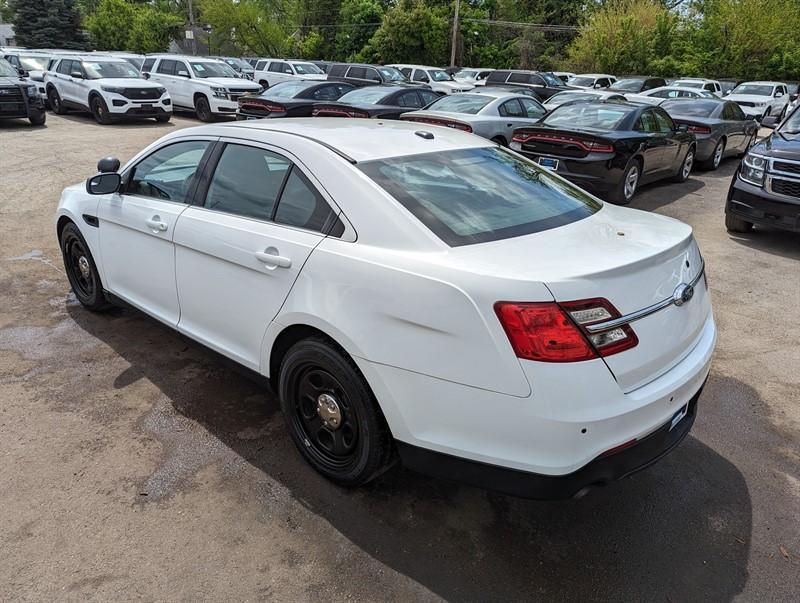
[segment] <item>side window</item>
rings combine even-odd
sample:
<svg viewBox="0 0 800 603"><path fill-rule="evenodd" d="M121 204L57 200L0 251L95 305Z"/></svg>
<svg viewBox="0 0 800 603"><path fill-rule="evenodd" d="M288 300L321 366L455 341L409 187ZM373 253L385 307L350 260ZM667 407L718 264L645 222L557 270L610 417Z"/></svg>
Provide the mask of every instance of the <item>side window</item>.
<svg viewBox="0 0 800 603"><path fill-rule="evenodd" d="M507 80L512 81L509 76L509 73L506 71L492 71L486 78L486 83L503 83Z"/></svg>
<svg viewBox="0 0 800 603"><path fill-rule="evenodd" d="M186 204L189 200L187 196L192 182L201 160L210 143L206 141L187 141L173 144L159 149L141 161L133 168L125 188L125 194L135 195Z"/></svg>
<svg viewBox="0 0 800 603"><path fill-rule="evenodd" d="M288 73L292 73L291 69L288 64L283 62L274 61L270 63L268 70L269 72L286 73L288 68Z"/></svg>
<svg viewBox="0 0 800 603"><path fill-rule="evenodd" d="M654 113L651 111L645 111L640 117L636 124L635 129L638 131L649 133L658 132L658 125L656 121Z"/></svg>
<svg viewBox="0 0 800 603"><path fill-rule="evenodd" d="M525 116L529 118L540 118L546 113L546 109L542 106L536 103L529 99L519 99L525 113Z"/></svg>
<svg viewBox="0 0 800 603"><path fill-rule="evenodd" d="M259 70L263 70L266 66L268 61L264 60L259 60L261 61L257 61L255 66L254 69Z"/></svg>
<svg viewBox="0 0 800 603"><path fill-rule="evenodd" d="M407 78L410 78L412 70L409 68L402 68L401 70L400 68L401 73Z"/></svg>
<svg viewBox="0 0 800 603"><path fill-rule="evenodd" d="M526 117L519 102L517 99L512 99L502 104L498 109L500 115L506 117Z"/></svg>
<svg viewBox="0 0 800 603"><path fill-rule="evenodd" d="M658 91L651 94L650 96L657 98L671 98L677 96L679 92L672 90L661 90L663 91Z"/></svg>
<svg viewBox="0 0 800 603"><path fill-rule="evenodd" d="M7 57L8 62L12 64L15 68L19 68L21 65L19 60L17 56L15 55L11 55Z"/></svg>
<svg viewBox="0 0 800 603"><path fill-rule="evenodd" d="M674 130L674 124L669 116L662 110L654 110L655 117L657 124L659 132L664 133L670 132Z"/></svg>
<svg viewBox="0 0 800 603"><path fill-rule="evenodd" d="M703 89L713 93L715 90L714 86L712 83L708 83L703 86Z"/></svg>
<svg viewBox="0 0 800 603"><path fill-rule="evenodd" d="M337 94L337 100L341 96L354 89L354 86L349 84L339 83L335 85L335 87Z"/></svg>
<svg viewBox="0 0 800 603"><path fill-rule="evenodd" d="M298 168L293 167L283 189L274 218L275 222L316 231L322 231L333 212L325 200L311 184Z"/></svg>
<svg viewBox="0 0 800 603"><path fill-rule="evenodd" d="M381 78L376 69L370 68L365 68L365 78L371 81L381 82Z"/></svg>
<svg viewBox="0 0 800 603"><path fill-rule="evenodd" d="M347 69L347 65L335 65L330 68L329 75L336 77L342 77L346 75Z"/></svg>
<svg viewBox="0 0 800 603"><path fill-rule="evenodd" d="M174 69L175 71L175 75L184 75L182 77L191 76L191 71L188 66L184 61L175 61Z"/></svg>
<svg viewBox="0 0 800 603"><path fill-rule="evenodd" d="M609 85L609 80L605 78L600 78L596 83L602 88L608 87L610 84Z"/></svg>
<svg viewBox="0 0 800 603"><path fill-rule="evenodd" d="M312 94L312 98L316 100L327 100L325 101L337 100L341 96L341 92L339 90L339 86L335 85L326 85L328 86L323 86L315 90Z"/></svg>
<svg viewBox="0 0 800 603"><path fill-rule="evenodd" d="M413 81L428 82L429 78L425 71L419 69L415 69L413 76Z"/></svg>
<svg viewBox="0 0 800 603"><path fill-rule="evenodd" d="M545 81L541 76L535 75L531 75L529 79L529 83L535 85L546 86L546 82Z"/></svg>
<svg viewBox="0 0 800 603"><path fill-rule="evenodd" d="M143 61L141 72L146 73L144 72L149 73L152 69L155 63L156 59L152 58L148 58Z"/></svg>
<svg viewBox="0 0 800 603"><path fill-rule="evenodd" d="M511 73L508 79L508 83L528 83L528 74L522 73ZM490 80L491 76L487 78L487 82Z"/></svg>
<svg viewBox="0 0 800 603"><path fill-rule="evenodd" d="M399 95L396 99L396 105L403 107L419 108L422 106L416 91L408 91Z"/></svg>
<svg viewBox="0 0 800 603"><path fill-rule="evenodd" d="M212 178L205 201L206 208L249 218L264 220L271 220L277 199L291 164L287 159L264 149L228 143L223 151Z"/></svg>
<svg viewBox="0 0 800 603"><path fill-rule="evenodd" d="M159 64L157 68L157 73L161 74L170 75L175 75L175 70L176 62L173 60L162 59Z"/></svg>
<svg viewBox="0 0 800 603"><path fill-rule="evenodd" d="M422 100L423 106L426 106L441 97L432 91L428 90L419 90L418 92Z"/></svg>
<svg viewBox="0 0 800 603"><path fill-rule="evenodd" d="M68 67L67 63L70 61L64 60L62 59L58 64L56 68L56 72L62 74L67 74L68 72Z"/></svg>
<svg viewBox="0 0 800 603"><path fill-rule="evenodd" d="M723 118L726 119L738 121L742 121L746 120L746 116L741 109L736 103L726 103L724 111Z"/></svg>

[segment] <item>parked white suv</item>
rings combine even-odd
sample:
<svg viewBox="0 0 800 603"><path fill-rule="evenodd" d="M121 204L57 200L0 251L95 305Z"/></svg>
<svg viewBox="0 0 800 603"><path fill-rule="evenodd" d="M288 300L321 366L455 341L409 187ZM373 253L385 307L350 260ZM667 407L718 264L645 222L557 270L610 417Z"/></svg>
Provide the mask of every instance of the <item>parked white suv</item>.
<svg viewBox="0 0 800 603"><path fill-rule="evenodd" d="M428 84L433 91L443 94L452 94L472 90L475 86L469 83L454 80L452 76L442 69L436 67L417 65L407 65L393 64L389 66L397 69L411 81L417 83L423 83Z"/></svg>
<svg viewBox="0 0 800 603"><path fill-rule="evenodd" d="M253 79L265 88L269 87L281 82L292 80L323 80L327 79L326 74L317 66L309 61L286 59L259 59L256 64Z"/></svg>
<svg viewBox="0 0 800 603"><path fill-rule="evenodd" d="M616 76L604 74L579 74L568 79L567 84L573 87L585 89L603 89L611 87L617 80Z"/></svg>
<svg viewBox="0 0 800 603"><path fill-rule="evenodd" d="M783 118L790 100L787 85L781 82L755 81L741 83L724 98L738 103L747 116L759 119L771 115Z"/></svg>
<svg viewBox="0 0 800 603"><path fill-rule="evenodd" d="M720 81L700 78L684 78L672 82L671 86L687 88L693 88L705 90L719 97L722 97L722 87Z"/></svg>
<svg viewBox="0 0 800 603"><path fill-rule="evenodd" d="M256 93L261 90L261 86L241 77L228 65L222 61L205 57L200 57L165 54L146 57L141 70L151 81L163 86L168 90L176 108L194 111L201 121L212 121L216 116L225 115L234 116L238 107L238 98L247 93Z"/></svg>
<svg viewBox="0 0 800 603"><path fill-rule="evenodd" d="M66 55L57 58L45 74L44 81L49 105L55 113L62 114L71 109L91 112L97 122L104 125L123 118L154 118L160 122L170 121L172 113L171 98L165 87L143 79L135 67L124 59L107 56L94 56Z"/></svg>
<svg viewBox="0 0 800 603"><path fill-rule="evenodd" d="M53 59L52 54L22 49L6 50L0 54L0 57L6 59L15 69L27 71L29 80L37 86L37 91L42 100L47 102L46 91L44 81L44 75Z"/></svg>

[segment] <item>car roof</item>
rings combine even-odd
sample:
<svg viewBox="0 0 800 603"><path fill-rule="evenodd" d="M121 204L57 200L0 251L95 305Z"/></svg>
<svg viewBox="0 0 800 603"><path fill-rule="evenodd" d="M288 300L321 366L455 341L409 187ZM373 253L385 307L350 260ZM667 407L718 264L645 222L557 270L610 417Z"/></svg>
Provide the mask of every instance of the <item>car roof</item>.
<svg viewBox="0 0 800 603"><path fill-rule="evenodd" d="M310 118L288 118L277 120L258 120L230 122L181 130L177 135L226 135L247 136L257 142L270 132L279 132L298 136L318 143L330 149L354 163L407 155L491 146L491 141L449 128L395 120L351 119L314 117ZM430 132L434 138L423 137L415 133L422 131ZM374 144L377 135L382 144Z"/></svg>
<svg viewBox="0 0 800 603"><path fill-rule="evenodd" d="M582 73L580 74L576 74L576 77L592 77L596 78L607 77L616 77L608 74L590 73Z"/></svg>
<svg viewBox="0 0 800 603"><path fill-rule="evenodd" d="M508 89L504 90L494 90L492 86L481 89L475 89L465 92L456 94L455 96L477 95L482 96L489 96L497 99L514 98L522 98L530 100L534 100L530 96L517 93L511 93Z"/></svg>
<svg viewBox="0 0 800 603"><path fill-rule="evenodd" d="M127 63L127 61L123 58L106 54L96 53L98 54L90 54L82 53L84 54L66 55L58 55L52 58L59 59L66 59L93 62L112 62Z"/></svg>
<svg viewBox="0 0 800 603"><path fill-rule="evenodd" d="M773 81L745 81L738 85L750 84L763 85L787 85L783 82Z"/></svg>

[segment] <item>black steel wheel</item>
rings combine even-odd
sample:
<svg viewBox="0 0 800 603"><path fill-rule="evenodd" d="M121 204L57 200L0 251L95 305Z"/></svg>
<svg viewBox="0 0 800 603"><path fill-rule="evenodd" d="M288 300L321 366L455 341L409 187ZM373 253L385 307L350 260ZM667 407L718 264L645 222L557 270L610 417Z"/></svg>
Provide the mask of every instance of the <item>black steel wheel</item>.
<svg viewBox="0 0 800 603"><path fill-rule="evenodd" d="M213 116L208 99L202 95L198 95L195 101L195 108L196 114L199 119L204 122L209 122L213 121Z"/></svg>
<svg viewBox="0 0 800 603"><path fill-rule="evenodd" d="M43 126L46 122L46 112L43 110L39 111L33 112L29 114L29 119L30 123L34 126Z"/></svg>
<svg viewBox="0 0 800 603"><path fill-rule="evenodd" d="M57 90L52 86L48 91L48 101L54 113L61 115L65 114L67 112L63 105L61 98Z"/></svg>
<svg viewBox="0 0 800 603"><path fill-rule="evenodd" d="M98 124L102 125L106 125L110 124L112 120L105 103L100 97L96 96L90 101L90 108L93 116Z"/></svg>
<svg viewBox="0 0 800 603"><path fill-rule="evenodd" d="M298 342L288 351L281 364L278 387L283 411L291 437L304 458L319 472L336 483L346 486L358 486L376 477L391 465L393 450L391 434L368 385L351 359L325 339L310 338Z"/></svg>
<svg viewBox="0 0 800 603"><path fill-rule="evenodd" d="M86 243L79 230L72 222L64 227L60 239L61 249L66 273L72 289L80 303L92 311L100 311L111 307L104 295L102 283L93 258Z"/></svg>

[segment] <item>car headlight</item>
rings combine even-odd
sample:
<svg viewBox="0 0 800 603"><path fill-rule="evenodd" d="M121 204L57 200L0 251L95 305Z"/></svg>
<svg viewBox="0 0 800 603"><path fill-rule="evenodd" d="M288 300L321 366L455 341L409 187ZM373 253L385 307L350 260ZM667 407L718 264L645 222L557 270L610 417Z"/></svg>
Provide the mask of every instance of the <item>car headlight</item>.
<svg viewBox="0 0 800 603"><path fill-rule="evenodd" d="M747 153L743 160L740 172L740 178L744 181L755 185L759 187L763 185L765 175L768 164L768 160L763 156Z"/></svg>
<svg viewBox="0 0 800 603"><path fill-rule="evenodd" d="M227 98L227 92L225 88L223 87L217 87L211 86L211 90L214 96L220 98Z"/></svg>
<svg viewBox="0 0 800 603"><path fill-rule="evenodd" d="M762 107L766 106L767 103L763 102L756 102L753 104L757 107Z"/></svg>
<svg viewBox="0 0 800 603"><path fill-rule="evenodd" d="M27 85L26 88L26 92L28 97L37 97L38 95L38 90L36 85Z"/></svg>
<svg viewBox="0 0 800 603"><path fill-rule="evenodd" d="M124 93L123 92L124 88L111 86L101 86L101 89L106 92L120 94Z"/></svg>

